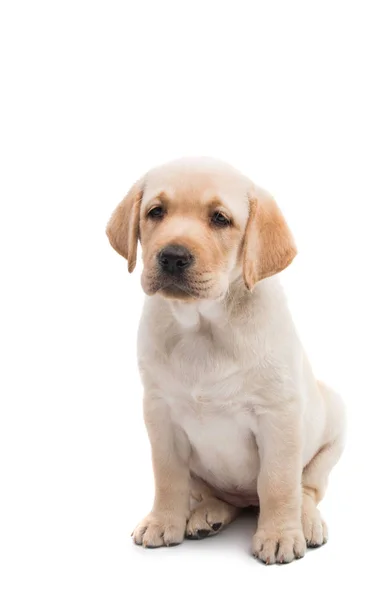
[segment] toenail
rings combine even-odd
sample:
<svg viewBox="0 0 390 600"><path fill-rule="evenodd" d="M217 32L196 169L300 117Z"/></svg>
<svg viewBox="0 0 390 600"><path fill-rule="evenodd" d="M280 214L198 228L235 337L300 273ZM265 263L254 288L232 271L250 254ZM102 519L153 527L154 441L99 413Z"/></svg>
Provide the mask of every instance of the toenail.
<svg viewBox="0 0 390 600"><path fill-rule="evenodd" d="M197 535L198 539L203 539L209 536L210 532L209 530L204 529L200 529L198 530L197 531Z"/></svg>

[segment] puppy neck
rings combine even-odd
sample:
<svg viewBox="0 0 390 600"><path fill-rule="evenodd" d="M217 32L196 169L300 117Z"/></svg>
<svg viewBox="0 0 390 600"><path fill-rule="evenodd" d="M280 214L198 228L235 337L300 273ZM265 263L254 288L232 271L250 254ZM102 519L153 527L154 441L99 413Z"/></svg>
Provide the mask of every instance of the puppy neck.
<svg viewBox="0 0 390 600"><path fill-rule="evenodd" d="M222 327L227 324L227 312L223 300L201 300L191 303L185 303L178 300L168 300L173 316L182 328L188 331L199 331L203 321L217 326Z"/></svg>

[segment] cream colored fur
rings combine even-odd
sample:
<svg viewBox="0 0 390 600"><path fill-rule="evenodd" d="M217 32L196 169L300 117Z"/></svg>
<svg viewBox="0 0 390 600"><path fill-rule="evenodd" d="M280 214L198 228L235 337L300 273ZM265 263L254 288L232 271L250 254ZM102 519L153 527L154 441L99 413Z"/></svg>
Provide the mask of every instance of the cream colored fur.
<svg viewBox="0 0 390 600"><path fill-rule="evenodd" d="M260 504L258 527L253 539L253 554L265 563L288 562L304 555L306 546L319 546L327 540L327 529L316 506L325 493L329 472L339 459L343 447L345 420L342 402L336 393L315 379L296 332L276 273L289 265L296 252L291 234L273 199L232 168L216 161L198 159L177 161L150 171L132 190L114 214L107 230L111 243L134 267L137 239L140 234L144 260L143 287L148 295L140 324L138 344L139 365L144 387L144 414L151 445L155 478L155 498L152 510L136 528L133 535L136 543L151 547L178 544L186 537L203 537L216 533L234 519L243 507ZM175 296L156 288L156 253L164 244L178 242L189 247L195 256L193 294ZM206 211L213 201L233 219L230 231L214 231L208 221ZM148 211L157 201L163 203L166 211L163 222L156 224L148 221ZM191 511L190 496L198 503Z"/></svg>

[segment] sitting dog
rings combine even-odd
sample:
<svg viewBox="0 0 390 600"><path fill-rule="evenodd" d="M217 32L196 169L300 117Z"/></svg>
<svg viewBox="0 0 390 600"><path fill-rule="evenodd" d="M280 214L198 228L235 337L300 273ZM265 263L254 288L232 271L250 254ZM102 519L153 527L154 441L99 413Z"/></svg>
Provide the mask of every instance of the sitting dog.
<svg viewBox="0 0 390 600"><path fill-rule="evenodd" d="M253 540L253 554L266 564L289 562L304 555L307 547L318 547L327 541L327 528L316 505L324 496L329 473L342 454L345 424L344 408L338 395L314 377L295 330L277 274L292 262L297 252L289 229L274 199L229 165L210 159L183 159L155 168L135 184L113 214L106 229L111 246L127 260L130 273L135 268L138 239L142 245L143 260L142 287L147 296L140 325L138 344L139 367L144 388L144 416L151 445L155 484L155 498L152 510L138 525L133 534L135 543L148 547L177 545L186 537L197 539L220 532L246 506L260 505L258 524ZM191 511L191 498L197 502Z"/></svg>

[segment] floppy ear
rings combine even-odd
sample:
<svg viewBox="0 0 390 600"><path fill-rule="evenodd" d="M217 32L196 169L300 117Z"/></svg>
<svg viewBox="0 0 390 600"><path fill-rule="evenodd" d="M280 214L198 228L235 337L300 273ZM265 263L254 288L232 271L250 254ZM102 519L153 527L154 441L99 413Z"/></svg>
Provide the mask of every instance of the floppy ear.
<svg viewBox="0 0 390 600"><path fill-rule="evenodd" d="M139 233L140 206L142 199L144 183L143 180L138 180L134 185L113 213L106 229L106 233L113 248L122 256L128 260L128 269L130 273L134 270L136 264L137 250L137 245Z"/></svg>
<svg viewBox="0 0 390 600"><path fill-rule="evenodd" d="M243 276L246 287L251 291L256 283L262 279L273 275L285 269L293 260L297 252L292 235L282 214L275 201L262 190L255 188L253 193L249 195L249 216L244 239L243 254Z"/></svg>

